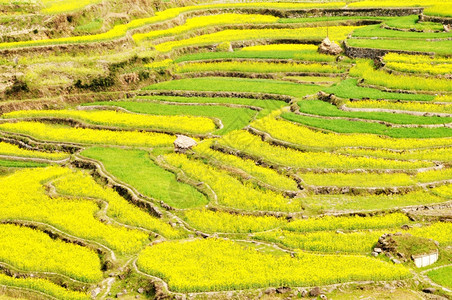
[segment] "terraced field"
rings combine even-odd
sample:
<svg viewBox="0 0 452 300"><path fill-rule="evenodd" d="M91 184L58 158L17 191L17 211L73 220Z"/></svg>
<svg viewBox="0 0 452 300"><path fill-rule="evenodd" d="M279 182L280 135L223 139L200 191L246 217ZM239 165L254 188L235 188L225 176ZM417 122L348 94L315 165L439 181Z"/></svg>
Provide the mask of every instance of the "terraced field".
<svg viewBox="0 0 452 300"><path fill-rule="evenodd" d="M0 299L291 299L308 297L326 299L451 299L452 287L452 2L431 0L398 1L381 0L281 2L277 1L124 1L0 0ZM420 256L438 255L431 264L418 266Z"/></svg>

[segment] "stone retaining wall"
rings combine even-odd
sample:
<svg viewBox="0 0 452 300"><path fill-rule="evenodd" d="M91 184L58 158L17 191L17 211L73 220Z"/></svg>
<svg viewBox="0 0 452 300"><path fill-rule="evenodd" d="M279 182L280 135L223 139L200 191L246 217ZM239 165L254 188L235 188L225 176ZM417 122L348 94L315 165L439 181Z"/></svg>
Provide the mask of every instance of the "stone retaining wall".
<svg viewBox="0 0 452 300"><path fill-rule="evenodd" d="M369 48L353 47L348 45L346 41L344 41L343 44L345 51L345 55L346 55L352 58L369 58L374 60L385 55L390 52L395 53L405 54L420 55L433 55L436 53L430 52L421 52L413 51L397 50L381 49Z"/></svg>

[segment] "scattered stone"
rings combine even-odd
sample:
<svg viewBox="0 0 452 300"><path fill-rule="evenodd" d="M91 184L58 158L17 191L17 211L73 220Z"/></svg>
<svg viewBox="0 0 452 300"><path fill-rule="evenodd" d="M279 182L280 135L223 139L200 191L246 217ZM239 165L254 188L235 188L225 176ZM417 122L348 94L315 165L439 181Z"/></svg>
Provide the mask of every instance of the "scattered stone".
<svg viewBox="0 0 452 300"><path fill-rule="evenodd" d="M101 288L99 287L95 288L91 293L91 297L94 299L100 294L101 290Z"/></svg>
<svg viewBox="0 0 452 300"><path fill-rule="evenodd" d="M321 295L322 293L319 287L314 287L314 288L310 290L309 295L312 297L317 297Z"/></svg>
<svg viewBox="0 0 452 300"><path fill-rule="evenodd" d="M269 288L265 290L264 293L268 295L273 294L277 293L276 292L276 289L274 288Z"/></svg>
<svg viewBox="0 0 452 300"><path fill-rule="evenodd" d="M120 292L116 294L116 298L119 298L123 296L123 293Z"/></svg>
<svg viewBox="0 0 452 300"><path fill-rule="evenodd" d="M127 290L125 289L123 289L122 293L125 294L127 294Z"/></svg>
<svg viewBox="0 0 452 300"><path fill-rule="evenodd" d="M282 294L290 292L292 289L289 287L280 287L276 289L276 293Z"/></svg>
<svg viewBox="0 0 452 300"><path fill-rule="evenodd" d="M319 53L332 55L336 55L340 54L343 51L341 47L335 43L330 41L329 37L325 38L319 46L318 51Z"/></svg>
<svg viewBox="0 0 452 300"><path fill-rule="evenodd" d="M382 251L382 249L377 247L372 250L377 253L381 253Z"/></svg>
<svg viewBox="0 0 452 300"><path fill-rule="evenodd" d="M390 260L395 264L401 264L401 261L397 259L393 258Z"/></svg>
<svg viewBox="0 0 452 300"><path fill-rule="evenodd" d="M370 254L373 256L376 257L380 254L374 251Z"/></svg>
<svg viewBox="0 0 452 300"><path fill-rule="evenodd" d="M336 234L344 234L344 232L340 230L338 230L337 229Z"/></svg>
<svg viewBox="0 0 452 300"><path fill-rule="evenodd" d="M436 293L436 289L434 288L424 288L422 291L425 293L433 294Z"/></svg>
<svg viewBox="0 0 452 300"><path fill-rule="evenodd" d="M137 291L139 294L143 294L145 292L144 288L140 287L140 289L139 287Z"/></svg>
<svg viewBox="0 0 452 300"><path fill-rule="evenodd" d="M140 295L136 295L135 298L135 299L139 299L140 297Z"/></svg>
<svg viewBox="0 0 452 300"><path fill-rule="evenodd" d="M408 230L412 227L407 224L405 224L401 226L401 229L406 230Z"/></svg>
<svg viewBox="0 0 452 300"><path fill-rule="evenodd" d="M306 290L302 289L300 292L301 297L303 297L303 298L308 296L308 292Z"/></svg>
<svg viewBox="0 0 452 300"><path fill-rule="evenodd" d="M326 295L322 294L320 295L320 299L325 300L327 300L328 299Z"/></svg>
<svg viewBox="0 0 452 300"><path fill-rule="evenodd" d="M452 25L450 24L443 24L443 28L446 33L451 31L452 29Z"/></svg>

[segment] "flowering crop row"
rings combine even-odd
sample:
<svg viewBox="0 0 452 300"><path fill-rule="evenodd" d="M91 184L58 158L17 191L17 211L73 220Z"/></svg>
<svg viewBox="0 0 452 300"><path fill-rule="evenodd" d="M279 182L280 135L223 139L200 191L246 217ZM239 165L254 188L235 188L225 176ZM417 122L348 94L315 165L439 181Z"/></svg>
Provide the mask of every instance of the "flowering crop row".
<svg viewBox="0 0 452 300"><path fill-rule="evenodd" d="M372 108L385 109L396 110L413 111L422 112L445 113L452 114L452 104L439 104L429 103L407 102L379 101L372 100L366 100L362 101L355 101L347 102L346 106L352 108Z"/></svg>
<svg viewBox="0 0 452 300"><path fill-rule="evenodd" d="M210 118L191 116L164 116L156 115L136 114L104 110L95 110L91 111L77 110L25 110L21 111L16 111L5 114L1 117L8 118L38 118L45 117L68 118L84 121L89 123L96 124L129 128L135 128L158 129L198 133L206 133L215 130L215 124Z"/></svg>
<svg viewBox="0 0 452 300"><path fill-rule="evenodd" d="M394 74L390 74L382 70L375 70L371 61L367 60L359 60L355 66L350 69L350 75L356 77L360 77L364 79L366 83L385 87L393 89L415 90L434 91L452 91L452 85L450 84L450 80L446 79L430 78L415 76L402 76Z"/></svg>
<svg viewBox="0 0 452 300"><path fill-rule="evenodd" d="M184 211L183 219L195 228L205 232L214 232L243 233L256 232L269 230L281 226L286 223L283 219L270 216L264 216L260 217L240 215L231 214L224 212L216 212L205 210L190 210L185 212Z"/></svg>
<svg viewBox="0 0 452 300"><path fill-rule="evenodd" d="M304 183L309 185L322 186L354 187L382 187L401 186L414 185L415 181L408 175L404 173L385 174L371 173L297 173L302 178Z"/></svg>
<svg viewBox="0 0 452 300"><path fill-rule="evenodd" d="M19 147L15 145L3 142L0 142L0 155L17 156L22 157L41 158L55 160L59 160L64 159L68 157L68 154L64 153L57 153L43 152L31 150L27 150Z"/></svg>
<svg viewBox="0 0 452 300"><path fill-rule="evenodd" d="M183 292L260 288L271 286L309 286L329 284L358 280L388 280L405 278L409 277L409 271L404 267L389 264L370 257L357 256L318 255L301 253L293 259L288 255L275 255L261 252L235 243L231 241L215 239L205 239L190 241L180 241L161 243L147 248L141 253L137 262L140 269L150 274L163 278L168 282L170 289Z"/></svg>
<svg viewBox="0 0 452 300"><path fill-rule="evenodd" d="M291 222L284 228L291 231L303 232L307 232L331 230L341 229L344 230L371 229L393 228L408 223L409 219L406 215L399 213L394 213L385 215L369 217L352 216L348 217L331 217L311 218L306 220L302 219Z"/></svg>
<svg viewBox="0 0 452 300"><path fill-rule="evenodd" d="M304 126L297 125L286 121L274 119L274 115L269 116L255 121L250 125L258 129L269 133L272 137L299 145L310 147L326 148L357 147L383 148L394 149L412 149L432 147L450 146L452 143L452 138L427 138L423 139L417 138L387 138L372 134L347 134L325 133L318 131L312 130ZM425 163L417 162L416 164L425 166Z"/></svg>
<svg viewBox="0 0 452 300"><path fill-rule="evenodd" d="M73 244L69 244L58 240L54 240L44 233L29 228L5 224L7 225L0 225L0 257L0 262L5 262L21 270L30 271L38 271L59 273L84 282L95 282L101 280L102 276L100 260L97 254L93 251L83 247Z"/></svg>
<svg viewBox="0 0 452 300"><path fill-rule="evenodd" d="M397 151L393 151L381 149L371 149L349 148L345 148L335 151L338 153L349 154L355 156L367 156L383 158L402 160L424 160L435 161L452 162L452 148L434 148L426 150Z"/></svg>
<svg viewBox="0 0 452 300"><path fill-rule="evenodd" d="M187 39L166 42L156 45L155 46L156 50L163 52L168 52L175 48L197 45L203 45L217 43L224 41L251 40L256 39L257 36L261 39L294 39L299 40L301 39L310 41L315 40L321 40L325 37L326 27L305 27L307 28L285 29L255 29L233 30L226 30L210 34L202 35ZM354 26L337 26L329 28L329 38L335 40L344 40L348 34L358 27Z"/></svg>
<svg viewBox="0 0 452 300"><path fill-rule="evenodd" d="M173 228L162 220L151 216L146 212L129 203L110 188L104 188L97 184L90 175L77 172L57 179L54 184L58 192L64 195L69 195L79 197L90 197L104 200L109 203L107 214L118 221L129 225L141 227L157 232L169 238L179 237L181 233Z"/></svg>
<svg viewBox="0 0 452 300"><path fill-rule="evenodd" d="M83 293L79 292L70 291L64 288L49 281L43 279L23 278L14 278L0 273L0 285L5 285L5 286L22 288L35 290L59 299L66 300L87 300L91 299L88 295Z"/></svg>
<svg viewBox="0 0 452 300"><path fill-rule="evenodd" d="M273 16L268 15L248 14L241 14L227 13L225 14L202 16L189 19L183 25L163 30L156 30L141 34L137 34L133 35L133 39L138 42L143 40L157 38L157 37L177 35L191 30L205 27L212 26L231 24L243 24L266 23L272 23L277 22L278 18Z"/></svg>
<svg viewBox="0 0 452 300"><path fill-rule="evenodd" d="M319 168L342 169L353 169L357 168L364 169L416 169L420 167L431 166L433 164L426 162L410 162L390 160L374 158L356 157L345 156L327 152L303 152L293 149L272 145L263 141L258 137L244 131L234 131L227 135L222 139L218 141L221 145L230 147L242 151L255 157L261 158L270 162L286 166L291 166L301 168Z"/></svg>
<svg viewBox="0 0 452 300"><path fill-rule="evenodd" d="M226 165L230 165L241 169L249 174L266 183L277 187L282 189L291 190L297 190L297 185L295 181L285 176L280 174L272 169L256 165L255 161L248 159L242 159L234 155L225 154L221 152L210 149L212 142L205 141L193 149L202 155L218 161Z"/></svg>
<svg viewBox="0 0 452 300"><path fill-rule="evenodd" d="M286 211L297 211L301 209L299 200L286 198L279 194L269 190L262 190L254 187L248 183L243 183L231 176L225 171L219 170L212 167L199 161L191 160L184 155L170 154L165 156L165 160L172 165L181 169L189 176L206 183L214 190L217 195L219 203L226 206L250 210Z"/></svg>
<svg viewBox="0 0 452 300"><path fill-rule="evenodd" d="M369 253L380 236L388 231L376 231L368 232L364 231L339 234L333 231L327 231L308 233L300 233L281 230L255 234L253 237L257 239L281 244L292 249L299 249L318 252L329 253L343 252L346 253Z"/></svg>
<svg viewBox="0 0 452 300"><path fill-rule="evenodd" d="M49 167L44 169L29 169L17 171L11 175L0 178L0 203L2 208L0 212L0 219L15 219L42 222L53 226L65 232L81 238L97 241L122 253L129 253L138 251L142 246L148 242L148 235L140 231L127 229L123 227L104 224L94 216L99 210L97 204L92 201L81 199L52 198L48 196L42 184L61 176L69 175L72 171L66 168L58 167Z"/></svg>
<svg viewBox="0 0 452 300"><path fill-rule="evenodd" d="M139 146L167 146L171 145L175 139L174 137L166 134L134 131L135 132L126 132L103 130L99 130L83 128L75 128L57 125L53 125L36 122L18 122L16 123L6 123L0 124L0 130L29 135L41 140L94 144L105 144L116 145Z"/></svg>
<svg viewBox="0 0 452 300"><path fill-rule="evenodd" d="M345 70L335 66L316 63L305 64L303 63L276 63L257 61L228 61L226 62L215 62L193 63L188 63L180 65L175 70L182 73L187 72L216 71L224 71L247 72L271 73L284 72L304 72L327 73L343 73Z"/></svg>

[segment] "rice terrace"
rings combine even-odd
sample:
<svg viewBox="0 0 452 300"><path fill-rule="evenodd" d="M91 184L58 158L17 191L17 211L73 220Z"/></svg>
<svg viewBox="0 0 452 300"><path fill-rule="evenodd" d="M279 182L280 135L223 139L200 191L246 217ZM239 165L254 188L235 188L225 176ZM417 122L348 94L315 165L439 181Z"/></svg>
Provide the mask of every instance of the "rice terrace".
<svg viewBox="0 0 452 300"><path fill-rule="evenodd" d="M110 0L0 0L0 300L49 299L282 299L452 299L452 0Z"/></svg>

